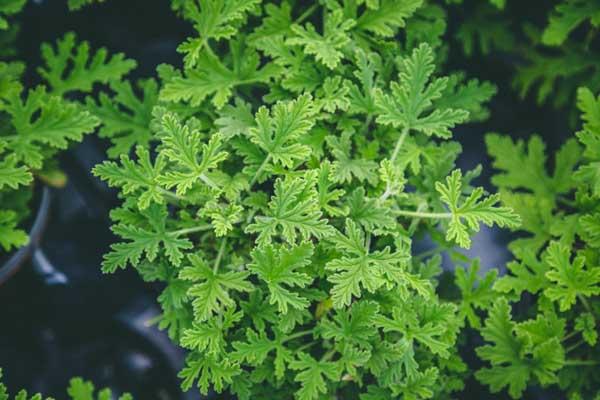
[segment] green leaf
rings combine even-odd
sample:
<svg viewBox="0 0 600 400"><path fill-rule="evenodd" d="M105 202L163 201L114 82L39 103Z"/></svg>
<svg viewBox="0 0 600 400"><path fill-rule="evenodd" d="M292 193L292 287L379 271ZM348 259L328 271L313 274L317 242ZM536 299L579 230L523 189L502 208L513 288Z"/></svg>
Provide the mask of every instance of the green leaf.
<svg viewBox="0 0 600 400"><path fill-rule="evenodd" d="M14 93L7 97L3 106L4 110L9 114L15 131L14 135L0 137L0 147L13 153L17 160L23 160L30 168L41 169L43 162L42 149L52 148L59 149L66 149L70 141L80 141L84 134L92 132L99 123L98 119L74 103L67 103L58 97L48 95L43 87L40 86L28 92L26 99L22 100L20 94Z"/></svg>
<svg viewBox="0 0 600 400"><path fill-rule="evenodd" d="M28 185L33 179L31 172L23 165L18 165L18 162L16 154L12 154L0 161L0 190L6 186L13 189L17 189L21 185Z"/></svg>
<svg viewBox="0 0 600 400"><path fill-rule="evenodd" d="M531 137L526 147L524 141L513 142L509 136L494 134L487 134L486 139L487 150L494 158L493 166L503 172L495 175L492 179L492 183L502 189L526 189L532 192L539 198L545 198L568 192L574 186L573 171L579 159L580 150L574 140L567 141L556 155L556 164L554 176L549 176L546 171L546 164L545 147L540 137L535 135Z"/></svg>
<svg viewBox="0 0 600 400"><path fill-rule="evenodd" d="M256 114L256 126L249 129L249 139L267 154L267 159L264 163L272 162L289 168L299 161L305 161L311 153L311 149L305 145L297 143L298 139L309 132L314 124L315 116L318 110L315 106L311 95L303 95L292 101L275 103L270 112L265 106L260 108Z"/></svg>
<svg viewBox="0 0 600 400"><path fill-rule="evenodd" d="M316 174L308 172L302 178L298 177L294 178L289 177L284 180L278 178L275 182L274 195L269 203L269 208L265 216L256 216L253 223L247 226L245 230L248 233L259 233L257 240L259 245L270 244L275 236L279 236L285 241L291 244L295 244L299 237L303 240L307 240L312 237L319 239L329 236L333 233L333 229L322 216L322 212L319 207L318 196L315 189Z"/></svg>
<svg viewBox="0 0 600 400"><path fill-rule="evenodd" d="M178 375L182 380L182 389L185 391L189 390L197 380L197 385L203 395L207 395L209 388L213 388L218 393L222 392L226 384L232 384L235 376L239 375L241 371L239 365L228 360L222 360L218 359L213 356L198 356L192 353L186 360L186 367L181 370Z"/></svg>
<svg viewBox="0 0 600 400"><path fill-rule="evenodd" d="M122 154L120 158L120 167L115 161L107 161L94 167L93 174L108 182L111 187L120 187L124 195L132 194L136 193L138 207L141 211L147 208L153 203L164 204L164 197L172 193L163 190L158 183L158 179L166 165L166 160L164 156L160 155L155 159L154 164L151 161L149 151L140 146L136 147L137 162L131 159L126 155Z"/></svg>
<svg viewBox="0 0 600 400"><path fill-rule="evenodd" d="M70 32L57 42L55 49L51 44L44 43L41 48L42 57L46 65L37 69L40 76L46 80L52 89L52 94L60 95L74 91L91 92L96 83L106 84L110 82L116 82L129 72L136 67L136 62L130 59L126 59L123 54L119 53L109 57L106 48L101 48L91 56L89 43L84 41L77 45L75 33Z"/></svg>
<svg viewBox="0 0 600 400"><path fill-rule="evenodd" d="M188 261L192 264L183 268L178 276L182 279L193 282L193 284L188 291L188 294L192 300L192 304L196 320L201 322L206 320L216 313L222 308L232 307L236 304L228 291L233 290L240 292L249 292L253 290L253 285L247 279L249 272L227 272L221 273L210 268L204 259L197 255L193 254L188 254Z"/></svg>
<svg viewBox="0 0 600 400"><path fill-rule="evenodd" d="M471 193L464 201L460 202L462 187L462 175L460 170L454 170L452 174L446 178L446 183L437 182L435 186L439 194L441 199L448 207L450 211L450 221L448 230L445 239L454 241L464 248L469 248L471 241L469 235L469 230L474 231L478 231L481 222L489 226L495 224L501 227L509 227L513 228L519 226L520 222L520 218L510 208L494 206L499 200L499 195L493 195L482 198L484 191L481 187L475 188Z"/></svg>
<svg viewBox="0 0 600 400"><path fill-rule="evenodd" d="M22 230L17 228L18 224L17 214L11 210L4 210L0 209L0 246L7 252L13 248L17 248L28 243L28 235Z"/></svg>
<svg viewBox="0 0 600 400"><path fill-rule="evenodd" d="M542 35L542 42L547 45L551 45L555 46L563 44L571 32L587 19L591 19L592 25L596 27L600 25L600 4L584 0L566 0L556 5L554 10L550 16L548 25L545 29Z"/></svg>
<svg viewBox="0 0 600 400"><path fill-rule="evenodd" d="M157 182L168 189L175 187L177 195L183 196L196 183L200 182L212 188L217 188L208 175L211 170L217 168L219 164L227 158L227 152L221 151L222 139L219 134L213 134L207 144L202 144L202 136L200 132L187 124L182 124L173 113L165 113L160 120L160 137L164 147L160 153L177 166L173 170L158 176Z"/></svg>
<svg viewBox="0 0 600 400"><path fill-rule="evenodd" d="M584 339L590 346L595 346L597 342L598 337L598 333L596 327L596 321L593 314L589 313L584 313L575 318L575 324L574 329L579 332L581 332Z"/></svg>
<svg viewBox="0 0 600 400"><path fill-rule="evenodd" d="M112 145L107 151L108 157L115 158L122 154L128 154L132 148L138 145L148 146L153 137L150 128L150 123L152 119L152 111L158 100L158 92L156 80L150 79L138 82L135 88L128 82L111 82L111 88L116 93L112 98L102 91L96 104L92 97L86 97L86 108L94 115L99 118L102 124L98 133L100 137L110 138ZM140 98L135 94L138 87L141 91L142 97Z"/></svg>
<svg viewBox="0 0 600 400"><path fill-rule="evenodd" d="M346 235L337 232L329 238L339 251L344 251L344 255L327 263L326 269L335 272L327 278L333 285L331 292L334 307L339 308L350 304L353 296L360 298L363 289L373 293L382 286L387 284L403 287L407 285L418 291L427 290L423 284L406 270L406 266L408 259L408 254L401 252L391 252L389 246L380 251L370 251L366 245L364 234L351 219L346 219Z"/></svg>
<svg viewBox="0 0 600 400"><path fill-rule="evenodd" d="M184 9L184 15L187 19L192 21L200 36L201 41L205 42L210 39L227 39L236 34L239 22L245 18L247 13L253 10L260 2L260 0L206 0L198 1L186 1Z"/></svg>
<svg viewBox="0 0 600 400"><path fill-rule="evenodd" d="M327 143L335 160L331 166L330 178L335 182L340 183L350 183L355 178L361 182L366 181L374 184L377 180L377 172L376 174L377 164L375 161L362 158L356 158L352 156L352 139L353 134L350 132L344 132L340 137L330 136L326 137Z"/></svg>
<svg viewBox="0 0 600 400"><path fill-rule="evenodd" d="M277 304L279 313L286 314L289 306L298 309L305 309L311 304L307 299L292 291L294 287L304 288L314 280L301 270L310 264L313 253L313 246L309 243L304 243L290 248L283 246L275 247L268 245L254 249L251 254L252 262L247 268L266 283L270 294L270 304Z"/></svg>
<svg viewBox="0 0 600 400"><path fill-rule="evenodd" d="M401 60L401 71L399 75L399 80L391 83L391 95L383 92L380 88L375 89L374 96L375 104L378 110L377 122L386 125L419 131L429 136L433 135L443 138L447 138L451 136L450 128L466 120L469 112L461 109L449 108L438 108L436 100L440 98L447 85L448 78L437 78L428 83L434 70L434 60L433 53L429 45L424 43L412 51L411 56Z"/></svg>
<svg viewBox="0 0 600 400"><path fill-rule="evenodd" d="M490 386L491 391L495 393L507 387L511 398L520 398L530 379L535 376L543 385L557 380L555 372L562 368L564 361L564 351L557 338L553 338L533 347L523 340L514 335L515 323L511 320L510 307L506 299L500 298L495 303L481 332L484 339L488 342L492 342L476 349L477 354L484 360L491 362L491 367L482 369L476 372L476 376L479 381Z"/></svg>
<svg viewBox="0 0 600 400"><path fill-rule="evenodd" d="M380 0L377 7L366 10L358 19L356 23L356 28L382 37L391 38L397 33L399 28L403 28L406 24L406 20L411 17L418 8L422 6L424 0Z"/></svg>
<svg viewBox="0 0 600 400"><path fill-rule="evenodd" d="M269 63L259 68L260 60L258 54L253 50L245 46L244 42L231 42L232 67L228 67L212 53L205 51L199 53L193 69L186 69L184 76L177 75L168 80L160 92L160 99L165 101L176 102L182 101L189 102L192 107L198 106L208 97L212 97L212 103L218 108L222 108L228 101L237 86L259 83L266 83L279 72L279 67L275 64Z"/></svg>
<svg viewBox="0 0 600 400"><path fill-rule="evenodd" d="M327 393L327 379L336 383L340 379L341 369L339 363L327 361L317 361L309 355L301 352L297 354L297 358L290 363L290 369L301 371L295 377L295 382L300 382L301 388L296 392L298 400L317 400L321 394Z"/></svg>
<svg viewBox="0 0 600 400"><path fill-rule="evenodd" d="M455 281L461 293L461 301L459 304L459 314L462 318L466 318L471 326L475 328L480 328L480 319L476 312L476 309L482 310L486 310L492 306L497 297L497 293L491 289L497 277L497 270L493 269L488 271L482 279L478 279L480 264L478 258L471 263L467 273L463 268L457 267L455 270Z"/></svg>
<svg viewBox="0 0 600 400"><path fill-rule="evenodd" d="M374 324L377 315L379 311L379 307L377 303L370 301L358 301L353 304L349 310L342 309L336 310L335 314L332 319L326 319L321 322L319 326L319 331L324 339L333 339L338 343L345 345L354 345L367 349L371 348L371 341L378 332Z"/></svg>
<svg viewBox="0 0 600 400"><path fill-rule="evenodd" d="M559 305L561 311L569 310L575 303L578 298L584 298L594 296L600 294L600 267L586 267L586 259L582 256L576 256L572 263L570 260L571 256L569 248L557 242L552 242L548 247L544 259L544 261L551 267L546 274L547 279L554 283L544 290L544 295L553 301L558 301Z"/></svg>
<svg viewBox="0 0 600 400"><path fill-rule="evenodd" d="M295 35L287 40L285 44L292 45L298 45L303 47L306 54L314 55L317 60L332 70L336 68L343 57L342 48L351 41L348 32L355 25L355 21L351 19L345 19L341 10L336 10L325 17L322 35L317 32L314 26L310 23L306 23L304 27L296 24L291 26L292 31Z"/></svg>
<svg viewBox="0 0 600 400"><path fill-rule="evenodd" d="M147 220L147 227L143 227L124 224L119 224L112 227L113 232L128 242L122 242L111 245L111 252L105 254L102 266L103 272L113 272L120 268L125 268L128 263L137 266L145 253L146 260L152 261L156 259L161 248L174 266L179 266L183 258L182 251L193 247L191 242L185 238L179 238L176 234L166 231L167 212L163 206L155 205L143 213Z"/></svg>
<svg viewBox="0 0 600 400"><path fill-rule="evenodd" d="M274 340L269 339L265 333L257 333L249 329L246 331L247 342L232 342L235 349L234 357L239 359L248 361L251 365L258 366L264 363L266 359L271 352L275 352L273 363L275 368L275 378L282 379L286 370L286 366L294 360L292 351L283 345L283 338L277 334Z"/></svg>

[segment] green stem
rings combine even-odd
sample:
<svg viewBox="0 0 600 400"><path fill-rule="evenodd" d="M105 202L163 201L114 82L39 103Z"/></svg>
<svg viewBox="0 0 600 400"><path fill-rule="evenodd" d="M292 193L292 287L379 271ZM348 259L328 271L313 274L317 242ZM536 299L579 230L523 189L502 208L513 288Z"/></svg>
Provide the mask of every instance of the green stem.
<svg viewBox="0 0 600 400"><path fill-rule="evenodd" d="M249 187L250 189L255 184L258 178L271 159L271 155L269 153L266 158L263 161L257 170L250 182Z"/></svg>
<svg viewBox="0 0 600 400"><path fill-rule="evenodd" d="M395 214L412 217L421 218L446 219L452 218L452 213L439 213L427 212L423 212L404 210L392 210Z"/></svg>
<svg viewBox="0 0 600 400"><path fill-rule="evenodd" d="M314 11L318 8L319 4L317 3L315 3L302 13L295 22L296 24L300 24L306 19L310 16L311 16Z"/></svg>
<svg viewBox="0 0 600 400"><path fill-rule="evenodd" d="M216 273L219 267L221 260L223 256L227 240L227 237L224 237L221 242L215 263L213 269L213 273L217 274Z"/></svg>
<svg viewBox="0 0 600 400"><path fill-rule="evenodd" d="M179 236L198 232L203 231L210 230L213 226L209 224L204 224L206 225L200 225L193 227L168 232L169 235L174 236Z"/></svg>
<svg viewBox="0 0 600 400"><path fill-rule="evenodd" d="M219 189L218 185L217 185L204 174L203 173L199 175L199 178L210 187L214 189Z"/></svg>
<svg viewBox="0 0 600 400"><path fill-rule="evenodd" d="M310 330L300 331L286 337L282 340L282 343L305 336L310 335L308 334L313 334L313 330L312 329Z"/></svg>
<svg viewBox="0 0 600 400"><path fill-rule="evenodd" d="M591 307L589 303L585 297L580 295L577 295L577 296L583 305L586 310L591 314L593 314L592 308Z"/></svg>
<svg viewBox="0 0 600 400"><path fill-rule="evenodd" d="M567 341L578 334L580 332L576 331L572 331L572 332L568 334L562 338L561 342L565 342Z"/></svg>
<svg viewBox="0 0 600 400"><path fill-rule="evenodd" d="M322 362L327 361L332 358L336 351L335 349L331 349L326 353L324 355L321 359L320 361Z"/></svg>
<svg viewBox="0 0 600 400"><path fill-rule="evenodd" d="M391 157L389 161L393 164L398 155L401 148L409 132L409 127L404 127L401 134L396 143ZM379 197L379 202L382 202L388 198L392 194L391 187L391 183L387 181L385 192Z"/></svg>
<svg viewBox="0 0 600 400"><path fill-rule="evenodd" d="M580 339L580 340L571 346L565 349L566 354L567 353L571 352L576 349L580 346L586 342L582 339Z"/></svg>
<svg viewBox="0 0 600 400"><path fill-rule="evenodd" d="M397 157L398 154L401 147L402 147L403 143L409 132L409 127L405 127L402 132L401 135L395 145L390 161L393 163Z"/></svg>
<svg viewBox="0 0 600 400"><path fill-rule="evenodd" d="M301 346L296 349L295 350L296 353L299 353L309 348L315 344L317 343L314 341L307 343Z"/></svg>
<svg viewBox="0 0 600 400"><path fill-rule="evenodd" d="M566 366L592 366L600 364L600 361L586 360L566 360L564 364Z"/></svg>
<svg viewBox="0 0 600 400"><path fill-rule="evenodd" d="M158 187L158 191L165 196L177 202L185 200L185 198L178 195L177 194L165 189Z"/></svg>

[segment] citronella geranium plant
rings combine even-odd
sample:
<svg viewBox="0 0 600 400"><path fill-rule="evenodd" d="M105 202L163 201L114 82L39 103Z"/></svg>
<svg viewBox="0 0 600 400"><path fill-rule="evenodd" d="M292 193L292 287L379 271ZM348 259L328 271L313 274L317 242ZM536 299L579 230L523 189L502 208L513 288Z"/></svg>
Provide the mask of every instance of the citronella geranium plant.
<svg viewBox="0 0 600 400"><path fill-rule="evenodd" d="M66 391L69 399L72 400L107 400L115 398L110 389L102 389L96 393L94 386L91 382L85 381L80 378L74 378L70 380L69 385ZM52 398L43 396L42 394L37 394L29 395L26 390L20 390L15 396L11 396L7 387L0 381L0 400L53 400ZM117 399L122 400L133 400L132 396L128 394L124 394ZM2 378L2 371L0 368L0 378Z"/></svg>
<svg viewBox="0 0 600 400"><path fill-rule="evenodd" d="M586 87L577 91L578 108L582 114L583 126L574 139L569 139L555 155L552 174L547 172L547 161L543 141L535 135L527 143L496 135L487 136L487 143L495 165L501 172L492 180L501 190L503 201L521 215L523 222L522 228L528 235L512 242L509 247L517 259L508 264L509 273L494 284L496 294L504 294L491 309L482 332L483 338L490 343L477 349L479 356L490 363L488 367L477 372L477 377L495 392L506 387L513 398L519 398L527 386L538 383L542 385L556 385L571 399L597 398L600 394L598 390L598 369L600 357L598 338L600 311L600 270L598 252L600 233L600 190L598 145L600 141L600 100ZM511 305L518 302L520 312L512 318Z"/></svg>
<svg viewBox="0 0 600 400"><path fill-rule="evenodd" d="M240 398L295 398L306 400L326 397L374 399L444 397L461 388L466 366L458 356L456 340L466 312L437 294L440 258L412 257L412 240L429 235L441 248L468 247L480 224L515 227L520 221L511 209L497 205L499 198L470 185L478 170L463 173L454 166L461 147L450 139L455 126L486 115L484 104L495 91L491 85L474 80L464 83L460 73L447 78L436 72L433 47L440 43L422 23L439 9L413 1L281 3L263 4L256 0L174 1L173 8L193 24L198 33L178 47L185 56L183 72L165 64L158 68L160 81L141 81L142 98L130 84L113 85L115 95L88 101L89 109L102 120L101 134L114 140L109 154L120 158L97 166L93 172L120 191L124 204L112 212L113 230L121 239L104 258L103 271L110 272L132 265L144 279L166 283L159 300L164 311L158 324L190 352L181 375L185 391L196 384L204 394L211 388L236 394Z"/></svg>
<svg viewBox="0 0 600 400"><path fill-rule="evenodd" d="M44 64L37 69L44 83L28 90L19 82L25 66L17 61L0 61L0 248L6 252L25 244L28 238L21 224L29 212L28 203L31 198L34 176L51 185L59 186L64 184L65 176L59 171L56 155L59 150L66 149L70 143L81 140L84 134L93 132L100 120L78 103L67 99L73 94L91 92L95 85L118 80L136 65L133 61L125 59L122 54L107 56L106 48L91 53L88 42L76 43L75 34L68 33L54 46L47 44L42 45L41 51Z"/></svg>

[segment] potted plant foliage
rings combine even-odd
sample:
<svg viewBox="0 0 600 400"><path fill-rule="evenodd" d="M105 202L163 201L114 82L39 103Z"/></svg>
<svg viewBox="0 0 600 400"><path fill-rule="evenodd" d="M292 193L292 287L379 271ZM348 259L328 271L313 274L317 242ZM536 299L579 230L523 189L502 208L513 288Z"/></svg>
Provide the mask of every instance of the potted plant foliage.
<svg viewBox="0 0 600 400"><path fill-rule="evenodd" d="M84 135L94 131L100 121L80 104L70 100L74 94L91 92L97 83L104 84L119 79L135 66L135 62L126 59L120 54L109 57L105 48L91 53L88 42L76 43L75 34L69 33L54 46L43 44L41 52L44 63L38 70L42 83L31 89L25 89L20 80L26 65L14 59L14 51L9 47L3 48L1 55L7 60L0 60L0 283L4 282L21 267L37 246L48 215L50 195L46 187L64 187L66 178L59 168L57 156L58 151L66 149L69 144L81 140ZM24 5L24 1L16 1L0 7L0 12L15 14ZM1 19L0 26L8 28L7 20ZM0 32L7 37L13 37L13 32Z"/></svg>
<svg viewBox="0 0 600 400"><path fill-rule="evenodd" d="M211 1L174 3L174 7L198 32L178 47L184 58L184 69L163 65L158 68L160 83L144 82L143 107L127 107L135 113L105 119L100 132L113 139L118 161L108 161L94 168L94 173L122 192L123 205L112 212L115 233L122 238L105 257L103 268L108 273L132 264L147 281L162 280L166 285L159 299L164 311L159 324L190 352L181 376L184 391L197 384L202 393L228 391L241 399L260 398L423 398L446 396L459 389L466 368L457 351L457 338L467 310L440 296L436 277L440 272L440 257L426 258L411 254L413 238L428 235L443 249L457 245L469 248L471 235L483 224L516 227L520 219L511 209L497 205L499 198L470 183L479 170L462 173L455 164L461 146L451 140L454 127L485 116L485 103L495 91L490 84L436 72L436 55L444 47L424 30L403 28L438 9L415 2L384 2L340 6L335 2L305 4ZM131 86L116 87L116 98L87 103L96 115L109 115L122 104ZM142 135L125 123L133 118L146 124ZM135 155L125 153L135 143Z"/></svg>

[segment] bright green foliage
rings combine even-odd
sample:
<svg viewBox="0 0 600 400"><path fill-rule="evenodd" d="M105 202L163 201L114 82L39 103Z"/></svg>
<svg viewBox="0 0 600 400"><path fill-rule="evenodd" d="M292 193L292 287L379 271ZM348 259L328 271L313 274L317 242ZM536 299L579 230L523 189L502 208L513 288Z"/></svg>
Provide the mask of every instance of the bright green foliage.
<svg viewBox="0 0 600 400"><path fill-rule="evenodd" d="M253 263L248 266L249 271L257 275L259 279L267 283L270 304L276 304L279 312L286 314L288 311L288 306L301 310L307 308L310 303L307 299L300 296L296 293L289 290L284 286L295 287L304 287L312 282L312 278L305 273L296 271L296 269L305 267L310 263L310 259L313 253L312 245L305 243L287 250L285 247L275 248L270 245L260 248L255 249L252 253Z"/></svg>
<svg viewBox="0 0 600 400"><path fill-rule="evenodd" d="M502 227L516 227L521 223L518 215L514 214L511 208L503 207L496 207L495 205L499 200L498 195L494 195L484 198L482 198L484 192L483 188L479 187L473 190L462 202L460 201L462 190L462 175L460 170L455 170L446 180L446 185L439 182L436 183L436 190L439 192L441 200L448 206L451 215L448 230L446 236L447 240L453 240L463 247L470 247L469 230L478 230L480 221L489 226L495 224Z"/></svg>
<svg viewBox="0 0 600 400"><path fill-rule="evenodd" d="M514 227L519 220L508 208L495 206L498 199L470 186L477 171L462 175L455 167L461 146L451 141L454 126L487 117L486 103L496 89L489 83L466 79L460 72L445 78L436 70L434 62L445 24L441 7L422 7L422 0L384 1L268 2L231 0L172 2L173 9L193 24L196 33L178 46L183 58L183 70L161 64L158 81L143 81L139 94L127 83L109 83L116 95L86 104L102 121L101 134L114 143L109 155L121 157L95 166L94 173L119 191L124 204L112 212L113 230L120 239L105 257L104 269L107 273L130 264L147 280L166 284L158 300L164 310L158 325L190 352L181 374L183 390L228 392L240 399L269 398L316 400L324 398L446 398L462 388L464 366L456 350L457 335L466 317L474 327L477 313L488 307L491 277L480 290L471 275L462 286L466 307L447 299L438 284L440 257L412 257L413 241L426 235L453 253L453 241L467 247L480 222ZM405 27L427 25L434 18L437 28L423 39Z"/></svg>
<svg viewBox="0 0 600 400"><path fill-rule="evenodd" d="M50 86L54 94L60 95L74 91L90 92L93 88L94 84L99 83L105 84L111 82L117 81L136 66L135 61L124 58L123 54L119 53L109 57L106 48L100 48L92 57L88 41L76 44L76 37L74 33L70 32L57 42L56 48L47 43L42 44L41 52L46 66L38 68L38 73Z"/></svg>
<svg viewBox="0 0 600 400"><path fill-rule="evenodd" d="M130 148L136 145L147 145L152 138L150 134L149 127L152 116L152 110L158 101L157 84L153 79L139 81L136 87L127 82L111 82L111 88L116 94L111 98L108 94L101 92L97 102L89 96L86 100L86 108L103 122L98 134L101 137L110 138L113 144L108 150L108 155L113 158L128 152ZM138 88L142 91L142 99L135 95Z"/></svg>
<svg viewBox="0 0 600 400"><path fill-rule="evenodd" d="M2 131L0 133L0 198L2 202L0 209L0 245L6 252L27 243L27 236L18 226L25 215L16 209L23 209L24 198L17 195L28 190L35 174L45 169L47 160L58 150L66 149L70 142L81 140L84 134L92 132L99 122L97 118L81 108L78 104L70 103L53 94L48 93L42 85L23 94L17 81L19 69L12 69L17 73L11 74L9 69L5 82L0 88L0 119Z"/></svg>
<svg viewBox="0 0 600 400"><path fill-rule="evenodd" d="M103 389L97 392L96 392L93 384L80 378L72 378L67 389L68 400L108 400L114 398L110 389ZM10 396L8 390L2 382L0 382L0 400L53 400L52 398L45 397L40 394L29 395L26 390L21 390L13 397ZM118 400L133 400L133 397L127 393L118 397ZM0 378L2 378L2 371L0 368Z"/></svg>
<svg viewBox="0 0 600 400"><path fill-rule="evenodd" d="M530 235L514 240L509 246L516 258L507 265L509 272L493 285L497 293L506 293L505 298L495 304L482 331L485 340L494 344L477 348L478 354L493 366L477 372L477 377L494 391L507 387L512 398L519 398L526 387L536 381L543 385L556 384L573 398L593 398L598 384L597 369L597 324L598 296L600 292L600 269L597 255L599 224L597 182L588 172L596 168L600 105L590 90L582 88L578 90L578 107L582 113L583 127L577 134L578 142L571 138L559 149L554 158L554 174L548 174L544 145L538 137L531 137L526 150L524 142L514 142L496 135L488 136L487 141L490 152L495 159L494 165L503 171L492 180L503 189L502 200L522 216L524 230ZM538 312L536 318L517 323L510 318L511 302L528 297L529 301L515 308L523 313L514 318L520 320Z"/></svg>
<svg viewBox="0 0 600 400"><path fill-rule="evenodd" d="M450 129L457 124L465 121L469 113L463 109L441 108L434 107L433 111L429 112L446 87L448 78L438 78L428 82L434 69L432 49L427 45L423 44L413 51L410 57L402 61L399 81L391 82L391 95L386 95L380 90L375 91L375 104L380 111L377 121L383 124L424 133L429 136L433 135L448 139L451 135Z"/></svg>

